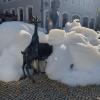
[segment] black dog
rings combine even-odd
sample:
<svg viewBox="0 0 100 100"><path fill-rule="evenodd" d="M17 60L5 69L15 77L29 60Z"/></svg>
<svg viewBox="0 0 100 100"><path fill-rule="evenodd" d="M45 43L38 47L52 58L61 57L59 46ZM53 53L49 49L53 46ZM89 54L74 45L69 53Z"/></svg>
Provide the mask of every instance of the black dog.
<svg viewBox="0 0 100 100"><path fill-rule="evenodd" d="M39 66L37 63L37 69L34 68L34 66L32 66L32 61L37 61L44 60L48 58L52 52L52 46L48 45L50 44L44 43L39 43L39 39L37 30L38 28L38 23L40 22L38 18L33 17L34 21L33 24L34 22L35 27L34 34L33 34L31 42L27 48L22 52L21 52L23 55L23 66L22 66L24 77L22 79L27 77L28 74L28 77L34 81L33 76L31 75L29 70L32 69L33 69L33 75L37 73L39 73ZM27 75L25 72L26 69Z"/></svg>
<svg viewBox="0 0 100 100"><path fill-rule="evenodd" d="M28 74L29 78L33 79L32 78L30 74L29 69L32 68L32 61L37 59L38 55L38 50L39 46L38 48L39 44L39 39L37 30L38 28L38 23L40 23L39 19L37 18L39 17L33 17L33 22L35 26L34 33L32 37L31 43L30 43L28 47L27 46L25 50L21 52L23 55L23 66L22 67L24 75L24 79ZM27 75L25 74L25 70L26 68ZM35 69L32 70L35 72Z"/></svg>

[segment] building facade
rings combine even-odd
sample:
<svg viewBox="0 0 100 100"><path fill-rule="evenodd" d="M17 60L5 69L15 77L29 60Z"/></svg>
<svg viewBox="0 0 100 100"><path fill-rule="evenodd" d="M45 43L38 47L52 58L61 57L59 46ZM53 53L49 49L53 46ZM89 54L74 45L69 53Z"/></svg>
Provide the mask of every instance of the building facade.
<svg viewBox="0 0 100 100"><path fill-rule="evenodd" d="M22 21L26 21L30 20L32 15L37 16L39 16L43 22L42 21L42 25L45 29L47 26L48 17L50 17L51 9L52 5L55 6L56 5L53 5L56 2L52 3L53 1L60 2L59 4L59 8L57 9L58 19L57 26L62 27L60 28L64 27L65 23L68 21L72 21L72 20L77 18L80 19L81 24L86 27L94 28L98 25L99 28L99 24L98 24L96 24L100 22L96 19L99 19L100 17L100 0L0 0L0 11L5 12L3 13L10 12L16 14L18 18L18 20Z"/></svg>
<svg viewBox="0 0 100 100"><path fill-rule="evenodd" d="M76 19L80 19L81 24L86 27L95 28L96 26L96 21L98 24L97 17L99 17L100 19L100 13L99 15L100 11L100 0L59 0L60 1L60 5L58 10L59 20L59 25L60 27L64 27L65 23L68 21L73 21L71 20L78 18ZM55 1L59 1L57 0L55 0ZM52 0L50 0L52 1L54 1Z"/></svg>
<svg viewBox="0 0 100 100"><path fill-rule="evenodd" d="M81 24L86 27L94 28L95 26L97 14L98 13L97 10L100 9L99 3L100 5L100 0L60 0L61 4L59 9L60 19L60 25L64 24L62 22L63 19L62 18L66 17L67 19L67 21L71 21L76 18L80 19Z"/></svg>
<svg viewBox="0 0 100 100"><path fill-rule="evenodd" d="M14 14L17 15L17 19L21 21L27 21L31 19L32 15L39 16L41 19L41 1L39 0L0 0L0 7L3 13L9 13L9 12Z"/></svg>

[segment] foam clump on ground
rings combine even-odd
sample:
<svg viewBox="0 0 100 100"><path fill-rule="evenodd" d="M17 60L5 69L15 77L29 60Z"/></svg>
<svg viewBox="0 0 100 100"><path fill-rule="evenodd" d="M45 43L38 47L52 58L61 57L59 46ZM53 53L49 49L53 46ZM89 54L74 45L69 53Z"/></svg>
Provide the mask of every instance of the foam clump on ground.
<svg viewBox="0 0 100 100"><path fill-rule="evenodd" d="M91 29L81 26L80 22L76 19L76 21L75 19L72 23L68 22L65 24L65 28L64 28L66 32L70 32L75 31L75 32L83 35L88 38L89 42L93 45L96 45L100 43L99 39L98 41L99 34L98 36L97 32L92 29Z"/></svg>
<svg viewBox="0 0 100 100"><path fill-rule="evenodd" d="M52 54L48 59L48 61L46 69L46 73L49 78L72 86L81 85L97 84L100 84L100 78L97 76L100 76L100 66L99 68L100 62L100 54L99 50L95 47L96 45L97 47L99 46L99 42L97 44L96 42L94 47L94 40L99 41L98 37L98 34L94 31L88 28L87 28L80 26L72 26L74 27L70 28L69 32L67 32L65 37L64 37L62 41L64 42L60 43L58 42L62 40L58 40L54 42L57 42L53 44L59 43L58 44L57 46L54 45L54 50ZM62 38L63 36L63 34L59 32L55 33L56 32L56 30L52 36L54 36L54 34L59 35L60 33L60 35L62 34ZM79 32L73 28L75 28L75 27L79 28ZM57 37L61 37L61 36L55 36ZM86 33L87 35L87 36L85 35Z"/></svg>
<svg viewBox="0 0 100 100"><path fill-rule="evenodd" d="M19 22L13 21L15 22L6 22L0 25L0 80L5 81L10 81L19 80L19 79L23 74L22 70L22 66L23 60L21 52L22 51L28 46L31 41L32 36L34 32L34 25L25 23L23 22ZM45 34L42 33L44 32L39 31L39 38L40 42L45 42L43 41L47 42L47 38L45 38Z"/></svg>
<svg viewBox="0 0 100 100"><path fill-rule="evenodd" d="M48 41L49 44L54 45L60 44L64 42L65 40L66 32L64 30L58 29L53 29L51 30L50 31L48 37L49 38Z"/></svg>
<svg viewBox="0 0 100 100"><path fill-rule="evenodd" d="M65 25L64 30L67 32L69 32L70 29L76 26L81 27L81 25L79 21L79 19L74 19L76 20L73 20L72 24L71 22L67 22Z"/></svg>

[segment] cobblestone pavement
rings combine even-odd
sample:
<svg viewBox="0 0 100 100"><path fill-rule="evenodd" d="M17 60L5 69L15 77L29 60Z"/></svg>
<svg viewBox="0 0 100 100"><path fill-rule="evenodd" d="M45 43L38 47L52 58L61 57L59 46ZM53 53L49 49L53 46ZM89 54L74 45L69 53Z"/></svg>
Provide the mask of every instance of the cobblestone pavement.
<svg viewBox="0 0 100 100"><path fill-rule="evenodd" d="M100 100L100 86L93 85L91 86L79 87L81 86L75 87L70 87L66 85L59 83L56 81L49 80L46 75L41 75L37 76L36 74L35 78L36 82L35 83L31 83L33 82L27 78L23 80L15 82L16 81L12 82L1 82L0 80L0 100Z"/></svg>

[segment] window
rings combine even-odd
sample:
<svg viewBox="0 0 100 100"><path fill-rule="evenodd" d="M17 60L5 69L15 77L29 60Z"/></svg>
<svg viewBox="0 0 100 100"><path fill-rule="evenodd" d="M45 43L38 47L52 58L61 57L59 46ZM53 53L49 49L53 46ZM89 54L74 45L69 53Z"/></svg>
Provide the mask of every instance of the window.
<svg viewBox="0 0 100 100"><path fill-rule="evenodd" d="M94 29L95 21L96 20L92 18L90 21L89 26L91 29Z"/></svg>
<svg viewBox="0 0 100 100"><path fill-rule="evenodd" d="M11 9L10 13L11 11L11 14L16 15L15 9Z"/></svg>
<svg viewBox="0 0 100 100"><path fill-rule="evenodd" d="M28 18L29 22L32 22L32 20L33 12L32 14L33 10L32 7L29 7L28 10Z"/></svg>
<svg viewBox="0 0 100 100"><path fill-rule="evenodd" d="M53 28L55 28L59 27L59 13L54 11L53 11L51 12L50 13L50 18L53 24Z"/></svg>
<svg viewBox="0 0 100 100"><path fill-rule="evenodd" d="M10 10L6 9L4 11L5 14L9 13L9 11Z"/></svg>
<svg viewBox="0 0 100 100"><path fill-rule="evenodd" d="M100 11L98 7L97 11L96 24L96 30L99 30L100 32Z"/></svg>
<svg viewBox="0 0 100 100"><path fill-rule="evenodd" d="M20 21L23 21L23 9L20 9Z"/></svg>
<svg viewBox="0 0 100 100"><path fill-rule="evenodd" d="M23 21L24 19L24 12L23 8L18 8L18 20Z"/></svg>
<svg viewBox="0 0 100 100"><path fill-rule="evenodd" d="M12 14L15 15L15 10L12 10Z"/></svg>
<svg viewBox="0 0 100 100"><path fill-rule="evenodd" d="M47 34L52 27L52 22L49 16L49 12L45 12L45 29L47 30Z"/></svg>
<svg viewBox="0 0 100 100"><path fill-rule="evenodd" d="M83 20L83 25L84 27L88 27L88 23L89 21L88 17L84 17Z"/></svg>

